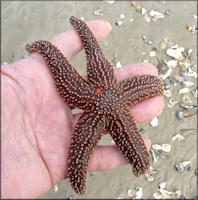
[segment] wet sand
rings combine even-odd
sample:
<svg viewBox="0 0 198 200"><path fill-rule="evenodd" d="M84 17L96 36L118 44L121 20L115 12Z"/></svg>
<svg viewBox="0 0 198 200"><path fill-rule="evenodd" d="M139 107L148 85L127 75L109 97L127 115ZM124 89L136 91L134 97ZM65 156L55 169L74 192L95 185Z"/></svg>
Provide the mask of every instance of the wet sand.
<svg viewBox="0 0 198 200"><path fill-rule="evenodd" d="M147 60L154 65L159 65L156 56L151 58L148 54L154 47L157 48L157 54L160 59L172 60L173 59L166 55L166 50L160 49L160 45L166 38L173 43L185 48L192 49L192 57L197 64L197 34L188 31L186 25L197 25L197 20L192 16L197 14L197 5L196 1L173 1L169 2L161 1L143 1L137 2L146 9L148 14L152 10L161 12L165 17L164 19L159 19L155 22L151 20L149 23L144 20L142 14L136 11L129 1L121 2L121 1L111 4L101 1L91 2L93 1L65 2L61 1L57 2L51 1L47 2L37 1L21 2L2 2L2 3L2 17L1 21L2 29L2 52L1 65L5 62L10 63L21 59L25 52L25 44L39 39L49 39L58 34L64 31L72 28L69 22L69 16L74 15L77 17L84 17L86 21L96 19L101 19L109 22L112 27L112 31L108 36L101 44L103 51L111 61L114 59L113 55L117 53L117 59L123 66L128 64ZM156 127L151 127L148 121L138 125L145 130L143 136L149 138L153 144L171 144L171 150L168 154L168 158L164 159L160 158L154 166L162 169L154 175L154 181L148 182L144 176L136 178L132 173L130 165L123 166L104 172L89 173L87 177L87 191L85 195L81 197L75 194L71 188L68 180L65 180L58 184L58 189L56 192L53 188L40 198L67 198L72 195L78 198L117 198L121 195L127 198L127 193L128 189L134 189L138 186L143 188L143 194L142 198L154 198L153 193L157 192L159 182L166 181L166 190L171 191L181 190L184 198L197 198L197 177L195 173L197 166L197 115L184 118L185 123L185 127L176 118L176 112L183 109L177 104L170 108L167 105L171 97L164 96L164 102L165 106L162 114L158 118L160 124ZM83 75L86 74L86 60L84 52L80 52L72 61L73 66ZM172 141L172 136L180 132L182 128L190 128L195 129L195 132L185 137L181 142L177 141ZM191 161L192 165L192 169L188 172L179 173L175 168L175 165L183 161ZM172 97L180 102L183 94L177 94L182 84L178 84L171 88ZM106 135L102 139L99 144L106 145L112 144L110 136ZM196 90L197 79L193 77L188 77L188 81L195 83L190 89L192 91ZM189 91L187 94L192 101L193 106L197 103L197 99ZM153 43L150 45L145 43L142 38L143 34ZM94 15L93 12L101 7L103 15ZM179 69L174 69L172 76L179 76ZM169 16L163 13L169 8L172 12ZM118 20L125 22L120 26L115 25ZM122 20L119 15L123 13L126 17ZM197 72L197 66L193 65L192 70ZM166 68L166 64L162 65Z"/></svg>

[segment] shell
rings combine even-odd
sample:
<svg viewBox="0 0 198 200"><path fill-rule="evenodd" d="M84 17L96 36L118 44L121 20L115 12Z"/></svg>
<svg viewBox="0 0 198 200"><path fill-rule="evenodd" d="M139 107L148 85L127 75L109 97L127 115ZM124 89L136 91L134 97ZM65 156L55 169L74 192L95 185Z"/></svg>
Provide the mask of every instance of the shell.
<svg viewBox="0 0 198 200"><path fill-rule="evenodd" d="M169 144L164 144L160 145L156 144L154 144L153 143L152 148L156 150L161 150L165 152L170 152L171 150L171 145Z"/></svg>
<svg viewBox="0 0 198 200"><path fill-rule="evenodd" d="M191 92L196 99L197 97L197 93L198 89L194 90L196 91L191 91Z"/></svg>
<svg viewBox="0 0 198 200"><path fill-rule="evenodd" d="M189 104L193 103L192 102L192 101L188 95L183 95L182 98L182 102Z"/></svg>
<svg viewBox="0 0 198 200"><path fill-rule="evenodd" d="M172 71L172 68L170 66L169 68L164 74L160 74L159 77L164 80L168 77L169 77Z"/></svg>
<svg viewBox="0 0 198 200"><path fill-rule="evenodd" d="M189 92L191 90L188 88L183 88L179 90L179 94L183 94Z"/></svg>
<svg viewBox="0 0 198 200"><path fill-rule="evenodd" d="M179 133L173 136L172 137L172 141L178 140L179 142L183 140L185 138L180 134Z"/></svg>
<svg viewBox="0 0 198 200"><path fill-rule="evenodd" d="M194 130L196 129L180 129L180 131L181 135L185 137L186 136L196 131Z"/></svg>
<svg viewBox="0 0 198 200"><path fill-rule="evenodd" d="M159 182L159 189L164 189L166 185L166 182Z"/></svg>
<svg viewBox="0 0 198 200"><path fill-rule="evenodd" d="M179 102L175 99L173 98L171 98L168 103L168 105L167 103L168 107L172 107Z"/></svg>
<svg viewBox="0 0 198 200"><path fill-rule="evenodd" d="M167 54L168 55L179 60L182 60L183 58L182 53L181 53L183 49L178 49L180 48L176 49L173 49L169 48L169 50L168 48L166 52Z"/></svg>
<svg viewBox="0 0 198 200"><path fill-rule="evenodd" d="M165 89L164 94L166 97L171 97L172 95L172 94L170 90L166 90Z"/></svg>
<svg viewBox="0 0 198 200"><path fill-rule="evenodd" d="M151 149L151 153L153 160L154 163L157 163L159 157L158 157L153 149Z"/></svg>
<svg viewBox="0 0 198 200"><path fill-rule="evenodd" d="M116 68L118 68L122 67L122 65L120 61L119 61L117 62L116 63Z"/></svg>
<svg viewBox="0 0 198 200"><path fill-rule="evenodd" d="M134 190L129 189L127 193L128 196L131 197L133 198L131 199L141 199L143 194L143 192L141 191L143 191L142 187L136 187L136 189Z"/></svg>
<svg viewBox="0 0 198 200"><path fill-rule="evenodd" d="M166 62L167 61L163 60L166 65L172 68L175 68L177 66L178 62L178 60L170 60Z"/></svg>
<svg viewBox="0 0 198 200"><path fill-rule="evenodd" d="M158 125L158 118L156 117L154 118L150 121L150 125L153 127L159 126Z"/></svg>
<svg viewBox="0 0 198 200"><path fill-rule="evenodd" d="M150 12L150 16L151 16L153 21L158 21L156 20L160 19L164 18L164 15L161 13L157 11L151 10Z"/></svg>
<svg viewBox="0 0 198 200"><path fill-rule="evenodd" d="M54 187L54 191L56 191L57 192L59 188L57 183Z"/></svg>
<svg viewBox="0 0 198 200"><path fill-rule="evenodd" d="M178 111L176 114L177 119L184 125L185 125L185 123L183 119L183 116L184 112L182 111Z"/></svg>
<svg viewBox="0 0 198 200"><path fill-rule="evenodd" d="M189 172L192 168L191 163L191 161L185 161L183 162L175 165L175 166L178 172L179 171L181 173L185 171Z"/></svg>
<svg viewBox="0 0 198 200"><path fill-rule="evenodd" d="M197 78L197 72L193 72L191 68L189 66L188 70L188 74L187 72L188 76L194 76L192 77Z"/></svg>
<svg viewBox="0 0 198 200"><path fill-rule="evenodd" d="M146 178L148 182L153 182L154 180L154 179L153 175L151 175L147 173L145 174L145 178Z"/></svg>
<svg viewBox="0 0 198 200"><path fill-rule="evenodd" d="M96 16L100 16L98 15L103 16L103 9L104 8L100 7L93 12L93 14Z"/></svg>

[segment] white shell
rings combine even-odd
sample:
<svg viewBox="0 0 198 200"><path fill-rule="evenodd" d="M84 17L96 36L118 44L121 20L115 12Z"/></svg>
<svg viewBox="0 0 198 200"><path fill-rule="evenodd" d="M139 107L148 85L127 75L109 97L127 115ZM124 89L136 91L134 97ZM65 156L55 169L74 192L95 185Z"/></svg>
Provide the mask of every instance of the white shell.
<svg viewBox="0 0 198 200"><path fill-rule="evenodd" d="M150 125L154 127L156 127L158 124L158 118L156 117L154 118L150 121Z"/></svg>
<svg viewBox="0 0 198 200"><path fill-rule="evenodd" d="M160 182L159 185L159 189L164 189L166 185L166 182Z"/></svg>
<svg viewBox="0 0 198 200"><path fill-rule="evenodd" d="M162 150L166 152L170 152L171 150L171 145L169 144L162 144L162 148L164 148Z"/></svg>
<svg viewBox="0 0 198 200"><path fill-rule="evenodd" d="M122 67L122 65L120 61L116 63L116 68L118 68Z"/></svg>
<svg viewBox="0 0 198 200"><path fill-rule="evenodd" d="M164 144L160 145L156 144L154 144L153 143L152 148L156 150L161 150L165 152L170 152L171 150L171 145L169 144Z"/></svg>
<svg viewBox="0 0 198 200"><path fill-rule="evenodd" d="M59 190L57 183L54 187L54 191L58 191L58 188Z"/></svg>
<svg viewBox="0 0 198 200"><path fill-rule="evenodd" d="M168 103L167 106L171 108L172 107L179 102L175 99L173 98L171 98Z"/></svg>
<svg viewBox="0 0 198 200"><path fill-rule="evenodd" d="M183 84L185 87L190 87L194 85L194 83L189 81L184 81Z"/></svg>
<svg viewBox="0 0 198 200"><path fill-rule="evenodd" d="M141 13L143 15L148 11L144 8L142 8Z"/></svg>
<svg viewBox="0 0 198 200"><path fill-rule="evenodd" d="M183 140L185 138L180 134L179 133L173 136L172 137L172 141L174 141L178 140L179 142Z"/></svg>
<svg viewBox="0 0 198 200"><path fill-rule="evenodd" d="M115 0L110 1L106 0L108 1L104 1L110 4L116 3L115 2Z"/></svg>
<svg viewBox="0 0 198 200"><path fill-rule="evenodd" d="M124 14L120 14L120 18L123 19L125 18L125 15Z"/></svg>
<svg viewBox="0 0 198 200"><path fill-rule="evenodd" d="M150 51L149 54L150 57L152 57L156 56L156 51Z"/></svg>
<svg viewBox="0 0 198 200"><path fill-rule="evenodd" d="M197 98L197 93L198 89L194 90L196 91L191 91L194 97Z"/></svg>
<svg viewBox="0 0 198 200"><path fill-rule="evenodd" d="M175 68L177 66L178 62L178 60L170 60L164 63L171 68Z"/></svg>
<svg viewBox="0 0 198 200"><path fill-rule="evenodd" d="M146 172L145 176L148 182L153 182L154 180L154 179L153 175L151 175L147 173Z"/></svg>
<svg viewBox="0 0 198 200"><path fill-rule="evenodd" d="M188 76L192 76L196 78L197 78L197 73L192 71L192 70L189 66L188 71Z"/></svg>
<svg viewBox="0 0 198 200"><path fill-rule="evenodd" d="M167 54L168 55L175 58L179 60L182 60L183 58L182 53L181 53L183 49L182 47L182 49L178 48L179 49L173 49L169 48L169 50L168 48L166 52Z"/></svg>
<svg viewBox="0 0 198 200"><path fill-rule="evenodd" d="M118 21L117 20L116 25L120 26L124 23L122 21Z"/></svg>
<svg viewBox="0 0 198 200"><path fill-rule="evenodd" d="M191 90L188 88L183 88L179 90L179 94L183 94L189 92Z"/></svg>
<svg viewBox="0 0 198 200"><path fill-rule="evenodd" d="M165 89L164 94L166 97L171 97L172 95L172 94L170 90L166 90Z"/></svg>
<svg viewBox="0 0 198 200"><path fill-rule="evenodd" d="M162 189L159 189L159 190L165 199L166 198L179 198L181 195L181 191L180 190L175 192L170 192L166 190Z"/></svg>
<svg viewBox="0 0 198 200"><path fill-rule="evenodd" d="M143 191L142 187L138 187L134 190L129 189L127 193L128 196L131 197L133 198L131 199L141 199L143 194L142 191Z"/></svg>
<svg viewBox="0 0 198 200"><path fill-rule="evenodd" d="M95 16L101 15L102 17L103 15L102 11L103 13L103 9L104 8L100 7L93 12Z"/></svg>
<svg viewBox="0 0 198 200"><path fill-rule="evenodd" d="M161 74L158 76L164 80L168 77L169 77L172 71L172 68L170 66L169 69L163 74Z"/></svg>
<svg viewBox="0 0 198 200"><path fill-rule="evenodd" d="M164 15L161 13L157 11L151 10L150 12L150 16L151 16L153 21L156 21L161 18L164 18Z"/></svg>
<svg viewBox="0 0 198 200"><path fill-rule="evenodd" d="M192 102L192 101L188 95L183 95L182 98L182 102L189 104L193 103Z"/></svg>

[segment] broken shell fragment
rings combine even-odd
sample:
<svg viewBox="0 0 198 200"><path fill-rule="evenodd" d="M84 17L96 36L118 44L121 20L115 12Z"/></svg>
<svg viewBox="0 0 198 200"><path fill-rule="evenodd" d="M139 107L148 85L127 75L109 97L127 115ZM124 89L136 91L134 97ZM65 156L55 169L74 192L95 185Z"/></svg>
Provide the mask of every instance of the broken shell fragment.
<svg viewBox="0 0 198 200"><path fill-rule="evenodd" d="M181 173L185 171L189 172L192 168L191 163L191 161L185 161L183 162L175 165L175 166L178 172L179 171Z"/></svg>
<svg viewBox="0 0 198 200"><path fill-rule="evenodd" d="M183 49L179 48L175 49L169 48L169 50L168 48L166 52L168 56L169 55L171 57L175 58L179 60L182 60L183 58L182 53L184 49L182 48Z"/></svg>
<svg viewBox="0 0 198 200"><path fill-rule="evenodd" d="M189 104L193 103L192 102L192 101L188 95L183 95L182 100L182 102Z"/></svg>
<svg viewBox="0 0 198 200"><path fill-rule="evenodd" d="M151 153L153 160L154 163L157 163L159 157L158 157L153 149L151 149Z"/></svg>
<svg viewBox="0 0 198 200"><path fill-rule="evenodd" d="M183 119L183 116L184 112L182 111L178 111L176 114L177 119L184 125L185 125L185 123Z"/></svg>
<svg viewBox="0 0 198 200"><path fill-rule="evenodd" d="M180 134L179 133L173 136L172 137L172 141L174 141L178 140L179 142L183 140L185 138Z"/></svg>
<svg viewBox="0 0 198 200"><path fill-rule="evenodd" d="M161 150L165 152L170 152L171 150L171 145L169 144L161 144L163 145L154 144L153 146L152 144L152 148L156 150Z"/></svg>
<svg viewBox="0 0 198 200"><path fill-rule="evenodd" d="M143 193L141 192L143 191L142 187L136 187L136 189L134 190L129 189L127 193L128 196L131 197L133 198L131 199L138 199L142 198Z"/></svg>
<svg viewBox="0 0 198 200"><path fill-rule="evenodd" d="M165 12L166 15L170 15L172 13L170 9L167 9Z"/></svg>
<svg viewBox="0 0 198 200"><path fill-rule="evenodd" d="M170 90L166 90L165 89L164 94L166 97L171 97L172 95L172 94Z"/></svg>
<svg viewBox="0 0 198 200"><path fill-rule="evenodd" d="M154 180L154 179L153 175L151 175L147 173L145 174L145 178L146 178L148 182L153 182Z"/></svg>
<svg viewBox="0 0 198 200"><path fill-rule="evenodd" d="M159 182L159 189L164 189L166 185L166 182Z"/></svg>
<svg viewBox="0 0 198 200"><path fill-rule="evenodd" d="M177 66L178 62L178 60L170 60L166 62L165 60L162 61L168 66L172 68L175 68Z"/></svg>
<svg viewBox="0 0 198 200"><path fill-rule="evenodd" d="M58 191L59 187L58 189L58 185L57 183L54 187L54 191Z"/></svg>
<svg viewBox="0 0 198 200"><path fill-rule="evenodd" d="M167 106L171 108L172 107L179 102L175 99L173 98L171 98L168 103Z"/></svg>
<svg viewBox="0 0 198 200"><path fill-rule="evenodd" d="M185 109L190 111L197 110L197 105L193 105L182 103L180 103L180 106ZM184 117L184 116L183 115L183 117Z"/></svg>
<svg viewBox="0 0 198 200"><path fill-rule="evenodd" d="M149 56L152 57L156 56L156 51L153 51L153 50L149 52Z"/></svg>
<svg viewBox="0 0 198 200"><path fill-rule="evenodd" d="M138 4L133 1L131 3L136 9L141 10L142 9L142 5Z"/></svg>
<svg viewBox="0 0 198 200"><path fill-rule="evenodd" d="M188 74L187 72L188 76L194 76L192 77L197 78L197 73L192 71L192 70L189 66L188 70Z"/></svg>
<svg viewBox="0 0 198 200"><path fill-rule="evenodd" d="M183 88L179 90L179 94L183 94L189 92L191 90L188 88Z"/></svg>
<svg viewBox="0 0 198 200"><path fill-rule="evenodd" d="M181 194L181 190L175 191L176 192L172 192L162 189L158 190L160 191L164 198L170 198L168 199L173 198L180 198Z"/></svg>
<svg viewBox="0 0 198 200"><path fill-rule="evenodd" d="M160 19L164 18L164 15L161 13L157 11L151 10L150 12L150 16L151 16L153 21L158 21L156 20Z"/></svg>
<svg viewBox="0 0 198 200"><path fill-rule="evenodd" d="M123 19L125 18L125 15L124 14L120 14L120 18Z"/></svg>
<svg viewBox="0 0 198 200"><path fill-rule="evenodd" d="M197 93L198 89L194 90L196 91L191 91L191 92L196 99L197 97Z"/></svg>
<svg viewBox="0 0 198 200"><path fill-rule="evenodd" d="M103 9L104 8L100 7L93 12L95 16L99 16L99 15L103 16Z"/></svg>
<svg viewBox="0 0 198 200"><path fill-rule="evenodd" d="M142 37L145 43L149 44L150 45L153 43L151 41L147 39L145 35L142 36Z"/></svg>
<svg viewBox="0 0 198 200"><path fill-rule="evenodd" d="M117 62L116 63L116 68L118 68L122 67L122 65L120 61L119 61Z"/></svg>
<svg viewBox="0 0 198 200"><path fill-rule="evenodd" d="M154 118L150 121L150 125L153 127L156 127L158 124L158 118L156 117Z"/></svg>
<svg viewBox="0 0 198 200"><path fill-rule="evenodd" d="M121 26L123 23L123 21L118 21L117 20L116 25Z"/></svg>
<svg viewBox="0 0 198 200"><path fill-rule="evenodd" d="M183 137L184 135L184 137L196 131L194 130L196 129L180 129L180 133L181 133Z"/></svg>

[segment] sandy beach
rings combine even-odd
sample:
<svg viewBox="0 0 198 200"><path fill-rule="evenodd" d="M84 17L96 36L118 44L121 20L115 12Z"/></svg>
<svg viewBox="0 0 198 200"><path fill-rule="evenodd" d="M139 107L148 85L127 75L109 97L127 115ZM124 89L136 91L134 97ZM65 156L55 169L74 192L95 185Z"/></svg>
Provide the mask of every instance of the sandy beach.
<svg viewBox="0 0 198 200"><path fill-rule="evenodd" d="M133 197L129 191L135 190L137 187L142 188L142 198L154 199L153 194L158 192L160 182L166 182L165 190L171 192L180 191L180 198L193 199L197 198L197 101L196 93L197 85L197 80L196 76L197 70L197 1L139 1L133 4L129 1L76 1L78 2L70 1L48 1L2 1L1 35L1 45L2 51L1 64L12 63L18 60L23 59L26 55L25 45L39 39L45 39L49 40L56 35L72 28L69 22L70 16L83 17L85 21L99 19L110 22L112 30L105 40L101 42L101 46L105 54L114 65L118 67L119 63L123 66L131 63L142 62L149 62L158 67L159 73L163 78L168 92L163 96L164 104L164 109L162 114L157 117L158 121L157 126L151 126L150 121L138 124L138 127L143 129L143 137L149 138L153 144L168 144L172 149L166 152L157 151L151 147L157 158L153 164L154 172L150 174L150 178L143 176L139 177L135 177L132 172L130 165L123 166L104 172L98 172L88 173L87 178L87 193L83 196L78 196L72 189L68 179L59 183L40 198L44 199L73 198L82 198L86 199L99 198L110 198L114 199L129 198ZM86 75L86 59L84 51L82 51L70 61L80 74ZM172 48L179 53L180 47L185 48L182 52L183 58L175 58L167 54L167 50ZM109 135L105 135L99 143L101 145L112 145L112 139ZM189 161L189 166L183 171L179 172L175 166L185 161ZM186 74L184 83L178 78L182 76L181 68ZM160 13L155 13L153 17L149 14L152 10ZM182 116L178 119L177 115L179 111ZM194 105L195 109L191 109L189 105ZM166 72L171 68L170 75ZM174 60L171 64L166 62ZM180 105L185 103L185 108ZM189 88L182 91L181 88ZM173 193L172 198L176 198ZM193 131L185 130L192 129Z"/></svg>

